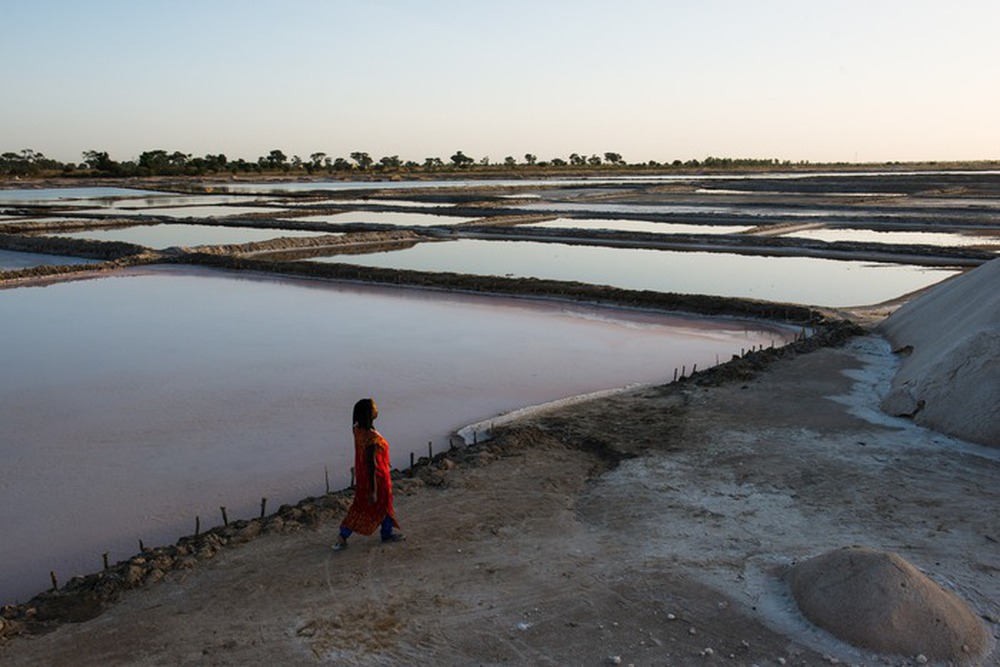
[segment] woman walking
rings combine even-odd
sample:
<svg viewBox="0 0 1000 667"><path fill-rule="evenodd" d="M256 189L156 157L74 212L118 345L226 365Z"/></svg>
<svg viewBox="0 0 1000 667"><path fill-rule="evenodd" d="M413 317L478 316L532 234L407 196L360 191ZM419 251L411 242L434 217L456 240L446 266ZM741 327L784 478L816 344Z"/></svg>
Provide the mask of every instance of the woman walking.
<svg viewBox="0 0 1000 667"><path fill-rule="evenodd" d="M373 398L364 398L355 403L353 414L353 430L355 449L355 492L353 501L340 527L338 539L333 546L333 550L342 550L348 546L347 539L354 531L369 536L379 527L382 542L394 542L403 540L401 535L393 532L393 527L398 528L393 507L389 449L387 441L375 430L373 423L379 412Z"/></svg>

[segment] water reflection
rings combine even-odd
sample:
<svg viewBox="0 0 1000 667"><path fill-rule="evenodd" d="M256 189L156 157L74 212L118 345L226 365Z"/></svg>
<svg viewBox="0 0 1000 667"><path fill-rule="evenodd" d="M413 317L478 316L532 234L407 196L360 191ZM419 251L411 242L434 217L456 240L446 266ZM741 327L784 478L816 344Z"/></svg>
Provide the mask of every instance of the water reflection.
<svg viewBox="0 0 1000 667"><path fill-rule="evenodd" d="M777 205L765 206L736 203L726 205L685 203L639 204L606 203L601 202L546 202L521 204L517 208L528 212L549 213L592 213L609 215L622 214L661 215L704 215L734 217L743 217L751 219L750 224L757 224L757 219L766 217L805 218L879 217L892 217L895 213L882 211L877 212L845 209L840 210L827 207L806 208Z"/></svg>
<svg viewBox="0 0 1000 667"><path fill-rule="evenodd" d="M959 271L884 263L781 256L764 256L603 247L520 241L463 240L423 243L406 250L345 257L334 256L314 260L413 270L551 279L642 290L740 297L792 303L838 307L872 304L895 298L938 282Z"/></svg>
<svg viewBox="0 0 1000 667"><path fill-rule="evenodd" d="M361 198L363 199L329 199L317 201L314 200L302 202L290 201L281 201L282 205L291 207L298 206L313 206L326 204L347 205L366 205L389 206L407 207L416 208L433 208L442 207L446 208L455 205L449 202L431 202L403 199Z"/></svg>
<svg viewBox="0 0 1000 667"><path fill-rule="evenodd" d="M310 222L329 222L339 224L375 224L399 226L436 226L460 224L470 222L474 218L399 211L347 211L341 213L296 217L295 220Z"/></svg>
<svg viewBox="0 0 1000 667"><path fill-rule="evenodd" d="M0 270L17 270L47 265L74 265L96 263L100 260L95 260L66 256L5 250L0 248Z"/></svg>
<svg viewBox="0 0 1000 667"><path fill-rule="evenodd" d="M989 245L1000 246L1000 230L993 231L985 229L977 230L970 230L966 233L956 233L917 231L886 231L857 228L834 228L830 228L797 230L789 233L785 236L832 242L839 241L872 242L888 244L919 244L946 247L955 247Z"/></svg>
<svg viewBox="0 0 1000 667"><path fill-rule="evenodd" d="M162 207L146 208L129 211L129 215L154 216L161 216L177 218L211 218L273 213L277 214L283 211L261 207L221 205L208 205L206 206Z"/></svg>
<svg viewBox="0 0 1000 667"><path fill-rule="evenodd" d="M80 200L94 200L130 197L138 197L162 194L157 191L114 187L83 187L77 188L69 187L67 188L10 189L0 189L0 204L45 204L49 205L64 203L80 204Z"/></svg>
<svg viewBox="0 0 1000 667"><path fill-rule="evenodd" d="M627 383L665 381L681 365L706 367L742 348L781 342L788 332L738 321L677 318L628 310L255 277L174 267L158 267L111 277L0 291L3 344L0 348L0 458L0 524L5 528L0 547L0 604L44 590L51 568L62 578L95 570L103 551L114 561L134 553L137 538L148 544L166 543L193 531L195 514L206 528L224 504L231 518L253 516L263 495L272 507L323 491L326 464L336 489L346 485L351 460L350 407L358 397L375 395L384 410L378 426L392 442L396 466L406 466L409 451L426 452L428 440L440 451L454 428L518 407Z"/></svg>
<svg viewBox="0 0 1000 667"><path fill-rule="evenodd" d="M93 229L70 232L46 233L51 236L102 241L118 241L136 244L155 249L163 249L171 247L187 247L203 245L228 245L263 241L281 237L294 238L320 236L322 232L244 227L174 223L168 224L140 225L124 227Z"/></svg>
<svg viewBox="0 0 1000 667"><path fill-rule="evenodd" d="M599 230L667 234L734 234L744 232L752 228L748 226L726 225L704 225L616 219L588 219L558 218L554 220L521 225L525 227L589 230Z"/></svg>

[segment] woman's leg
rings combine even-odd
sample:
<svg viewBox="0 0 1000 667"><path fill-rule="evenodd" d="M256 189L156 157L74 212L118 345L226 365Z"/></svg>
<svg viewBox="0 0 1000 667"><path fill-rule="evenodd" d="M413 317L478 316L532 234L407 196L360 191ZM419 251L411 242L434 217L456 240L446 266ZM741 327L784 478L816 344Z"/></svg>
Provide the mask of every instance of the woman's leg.
<svg viewBox="0 0 1000 667"><path fill-rule="evenodd" d="M387 515L383 520L380 529L380 533L382 541L388 541L393 539L393 521L392 517Z"/></svg>
<svg viewBox="0 0 1000 667"><path fill-rule="evenodd" d="M332 548L337 551L347 548L347 538L351 535L353 531L345 526L340 526L338 537Z"/></svg>

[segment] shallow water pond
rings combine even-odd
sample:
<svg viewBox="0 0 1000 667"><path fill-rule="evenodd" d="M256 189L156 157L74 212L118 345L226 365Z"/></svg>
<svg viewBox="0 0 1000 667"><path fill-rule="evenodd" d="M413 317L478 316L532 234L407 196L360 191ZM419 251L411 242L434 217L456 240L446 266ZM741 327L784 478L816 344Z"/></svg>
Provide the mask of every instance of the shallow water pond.
<svg viewBox="0 0 1000 667"><path fill-rule="evenodd" d="M991 234L989 230L971 230L967 233L951 232L907 231L885 231L860 228L831 227L827 228L799 230L790 232L785 236L831 242L840 241L871 242L889 244L919 244L944 247L955 247L989 245L1000 246L1000 228Z"/></svg>
<svg viewBox="0 0 1000 667"><path fill-rule="evenodd" d="M782 256L760 256L720 253L603 247L540 242L461 239L452 241L422 243L407 249L361 255L321 257L310 260L412 270L551 279L642 290L751 298L790 303L837 307L873 304L901 296L938 282L959 272L954 270L885 263Z"/></svg>
<svg viewBox="0 0 1000 667"><path fill-rule="evenodd" d="M326 222L338 224L356 224L361 223L400 226L431 226L454 225L469 222L475 218L440 215L428 213L398 211L346 211L341 213L303 216L294 218L296 220L308 222Z"/></svg>
<svg viewBox="0 0 1000 667"><path fill-rule="evenodd" d="M108 551L113 562L133 554L140 538L148 545L169 543L193 531L196 514L205 528L221 523L218 507L227 506L230 519L256 516L262 496L270 508L324 491L324 466L329 468L332 488L344 488L352 460L350 409L357 398L375 396L383 411L377 425L391 444L396 467L408 466L409 452L443 451L453 429L509 410L577 394L629 384L669 381L676 367L706 367L745 348L781 343L794 333L759 323L674 317L654 313L560 303L282 279L177 267L154 267L93 279L0 290L0 458L0 521L5 539L0 540L0 604L25 599L46 588L50 569L62 580L99 569L100 554Z"/></svg>
<svg viewBox="0 0 1000 667"><path fill-rule="evenodd" d="M779 205L770 206L739 204L717 204L713 203L695 204L688 203L682 204L635 204L596 202L542 202L521 204L517 208L528 212L547 213L592 213L612 216L616 214L661 215L705 215L747 218L749 224L758 224L758 219L779 217L784 218L836 218L851 217L860 218L877 215L872 212L843 210L821 207L812 208L783 206ZM888 216L892 213L878 212L878 216Z"/></svg>
<svg viewBox="0 0 1000 667"><path fill-rule="evenodd" d="M0 249L0 270L16 270L36 267L46 265L72 265L96 263L100 261L76 257L15 251Z"/></svg>
<svg viewBox="0 0 1000 667"><path fill-rule="evenodd" d="M160 216L176 218L216 218L270 213L281 214L281 210L270 209L262 207L223 205L161 207L141 208L127 211L129 215L153 216Z"/></svg>
<svg viewBox="0 0 1000 667"><path fill-rule="evenodd" d="M134 189L114 187L84 187L76 188L67 188L11 189L0 189L0 205L21 204L44 204L48 205L69 204L78 205L86 203L91 200L110 200L121 198L143 197L164 194L151 190Z"/></svg>
<svg viewBox="0 0 1000 667"><path fill-rule="evenodd" d="M298 202L294 200L287 200L280 202L283 206L291 207L301 206L313 206L325 204L350 205L369 205L423 208L450 207L454 204L401 199L365 198L359 199L332 199L320 201L316 201Z"/></svg>
<svg viewBox="0 0 1000 667"><path fill-rule="evenodd" d="M735 234L750 230L750 226L722 225L703 225L616 219L588 219L558 218L548 221L526 224L518 226L562 229L599 230L669 234Z"/></svg>
<svg viewBox="0 0 1000 667"><path fill-rule="evenodd" d="M162 249L172 247L191 247L203 245L226 245L256 242L284 237L293 238L319 236L325 233L309 231L191 224L181 223L172 224L138 225L127 227L94 229L69 232L47 232L46 235L52 236L103 241L116 241L136 244L155 249Z"/></svg>

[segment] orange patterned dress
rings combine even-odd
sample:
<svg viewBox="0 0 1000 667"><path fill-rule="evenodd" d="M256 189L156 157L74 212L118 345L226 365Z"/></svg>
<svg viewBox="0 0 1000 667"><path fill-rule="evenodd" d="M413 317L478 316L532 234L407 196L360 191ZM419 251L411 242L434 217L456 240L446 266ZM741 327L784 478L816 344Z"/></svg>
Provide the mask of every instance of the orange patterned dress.
<svg viewBox="0 0 1000 667"><path fill-rule="evenodd" d="M398 528L393 507L389 449L387 441L375 430L354 426L355 453L355 496L342 525L359 534L369 535L379 528L387 516L391 518L393 526ZM376 496L375 503L371 503L370 492L373 479L375 483Z"/></svg>

